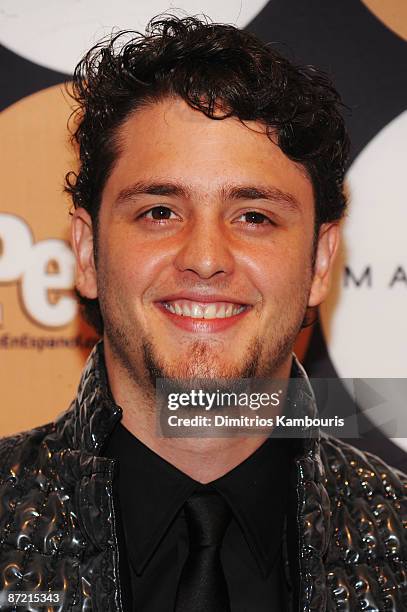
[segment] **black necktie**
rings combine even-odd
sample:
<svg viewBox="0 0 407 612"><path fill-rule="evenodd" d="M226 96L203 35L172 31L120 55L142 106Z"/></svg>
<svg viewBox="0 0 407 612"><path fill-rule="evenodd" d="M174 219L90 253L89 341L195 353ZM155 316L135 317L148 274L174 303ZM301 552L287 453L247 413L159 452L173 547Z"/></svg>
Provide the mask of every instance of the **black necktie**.
<svg viewBox="0 0 407 612"><path fill-rule="evenodd" d="M231 513L227 504L217 492L209 488L195 493L186 501L184 506L189 535L189 553L181 573L176 599L175 612L230 612L230 605L227 586L220 558L220 549L225 532L231 518Z"/></svg>

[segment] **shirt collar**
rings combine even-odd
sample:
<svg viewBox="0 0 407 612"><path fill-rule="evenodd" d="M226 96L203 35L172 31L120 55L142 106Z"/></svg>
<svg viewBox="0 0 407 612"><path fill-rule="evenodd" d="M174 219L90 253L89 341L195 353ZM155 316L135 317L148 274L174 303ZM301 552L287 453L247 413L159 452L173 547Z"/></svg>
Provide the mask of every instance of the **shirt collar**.
<svg viewBox="0 0 407 612"><path fill-rule="evenodd" d="M254 453L228 473L213 482L212 485L228 502L263 575L267 576L272 567L280 548L288 497L288 487L291 463L291 439L268 438Z"/></svg>
<svg viewBox="0 0 407 612"><path fill-rule="evenodd" d="M280 547L288 490L289 461L287 440L269 438L248 458L225 475L209 484L202 485L163 459L119 424L115 429L105 448L104 455L116 459L118 464L118 495L131 562L136 572L141 574L182 506L194 491L205 486L210 486L216 489L228 503L262 572L266 576L270 570Z"/></svg>
<svg viewBox="0 0 407 612"><path fill-rule="evenodd" d="M146 446L119 423L104 448L104 455L117 461L117 494L119 501L130 559L137 574L141 574L176 515L186 500L194 491L199 484L165 460Z"/></svg>

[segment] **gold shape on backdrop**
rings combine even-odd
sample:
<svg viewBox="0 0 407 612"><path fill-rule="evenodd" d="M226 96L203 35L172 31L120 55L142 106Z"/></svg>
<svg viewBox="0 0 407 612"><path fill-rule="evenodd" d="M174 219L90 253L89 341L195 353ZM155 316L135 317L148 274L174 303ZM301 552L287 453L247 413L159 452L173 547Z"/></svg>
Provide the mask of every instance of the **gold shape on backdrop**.
<svg viewBox="0 0 407 612"><path fill-rule="evenodd" d="M69 199L63 192L64 174L74 166L74 155L69 143L67 124L71 111L71 101L62 85L40 91L15 103L0 114L0 131L2 144L0 158L2 202L0 212L0 383L1 392L0 436L45 423L67 408L74 395L84 361L94 340L94 333L76 316L77 308L72 296L73 258L69 245Z"/></svg>
<svg viewBox="0 0 407 612"><path fill-rule="evenodd" d="M407 40L407 4L406 0L362 0L363 4L384 24L392 31L405 40Z"/></svg>

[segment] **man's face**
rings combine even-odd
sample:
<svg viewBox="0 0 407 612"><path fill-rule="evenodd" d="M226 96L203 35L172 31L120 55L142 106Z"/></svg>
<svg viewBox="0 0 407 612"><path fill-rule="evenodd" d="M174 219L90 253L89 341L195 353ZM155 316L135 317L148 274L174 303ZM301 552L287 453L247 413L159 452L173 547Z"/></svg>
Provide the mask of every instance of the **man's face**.
<svg viewBox="0 0 407 612"><path fill-rule="evenodd" d="M78 260L78 290L89 298L99 297L105 329L106 350L138 381L147 380L146 374L182 378L276 376L289 364L291 351L308 306L317 305L325 297L330 266L336 243L336 226L332 224L321 229L314 272L312 266L314 235L314 201L312 185L303 168L286 157L275 143L268 138L262 125L256 122L241 123L235 118L211 120L179 99L168 99L142 108L129 117L119 132L120 154L103 191L99 216L97 262L93 261L91 243L92 233L89 215L82 208L75 212L73 241Z"/></svg>

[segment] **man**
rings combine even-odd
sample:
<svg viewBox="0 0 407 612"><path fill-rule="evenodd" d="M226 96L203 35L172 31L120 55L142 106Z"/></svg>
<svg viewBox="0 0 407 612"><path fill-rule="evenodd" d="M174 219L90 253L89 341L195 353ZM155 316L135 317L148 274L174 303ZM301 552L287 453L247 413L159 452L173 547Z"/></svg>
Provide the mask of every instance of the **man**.
<svg viewBox="0 0 407 612"><path fill-rule="evenodd" d="M80 152L80 171L67 177L67 188L74 200L72 243L77 261L77 287L88 314L103 338L89 357L73 406L56 422L1 442L1 571L4 606L12 608L9 592L63 592L62 610L143 611L394 610L407 610L406 478L373 457L325 435L286 441L259 429L242 437L160 437L156 431L155 383L159 377L172 381L256 379L300 380L307 413L315 417L314 396L306 375L291 350L308 314L325 299L338 241L338 224L344 212L343 180L348 148L338 96L327 78L313 69L296 67L251 35L230 27L188 18L169 17L151 22L146 35L123 33L91 50L75 71L74 90L79 106L75 136Z"/></svg>

